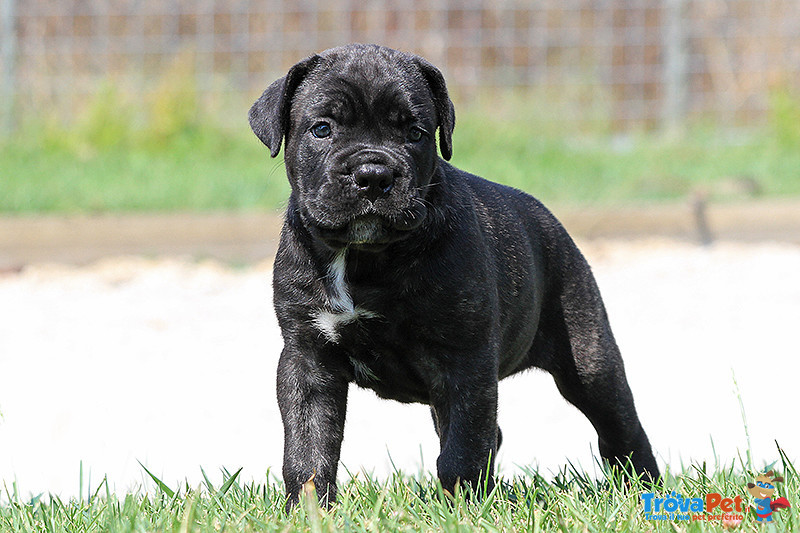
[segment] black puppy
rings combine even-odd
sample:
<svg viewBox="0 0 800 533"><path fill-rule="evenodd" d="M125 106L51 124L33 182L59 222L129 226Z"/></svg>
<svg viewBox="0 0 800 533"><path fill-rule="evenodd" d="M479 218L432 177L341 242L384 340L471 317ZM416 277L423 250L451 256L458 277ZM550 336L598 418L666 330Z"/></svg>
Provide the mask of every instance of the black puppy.
<svg viewBox="0 0 800 533"><path fill-rule="evenodd" d="M613 464L631 459L636 473L659 474L647 437L638 419L621 360L599 292L587 262L556 218L532 196L461 171L438 158L434 134L438 127L440 156L450 159L455 116L441 72L420 57L373 45L348 45L311 56L292 67L286 76L272 83L250 110L250 126L275 158L285 137L284 157L291 192L274 269L274 303L285 343L278 366L277 394L284 425L284 478L290 505L297 500L301 485L313 476L321 499L333 502L350 382L372 389L383 398L429 404L442 449L437 461L438 477L447 489L461 482L492 481L493 461L501 439L497 423L498 380L534 366L551 372L561 393L587 416L599 434L599 454Z"/></svg>

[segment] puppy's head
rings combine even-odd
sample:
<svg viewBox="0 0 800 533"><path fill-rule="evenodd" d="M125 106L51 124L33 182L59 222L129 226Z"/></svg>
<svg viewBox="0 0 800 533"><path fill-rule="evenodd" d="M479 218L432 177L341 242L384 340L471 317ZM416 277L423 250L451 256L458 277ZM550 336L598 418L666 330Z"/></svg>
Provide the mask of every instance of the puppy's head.
<svg viewBox="0 0 800 533"><path fill-rule="evenodd" d="M253 131L276 157L285 138L284 158L288 177L304 223L316 238L335 250L347 246L379 252L392 242L405 238L421 225L427 214L425 197L438 162L435 133L438 128L440 153L446 160L451 157L454 114L442 73L422 58L383 47L371 45L348 45L311 56L292 67L286 76L271 84L250 109L250 123Z"/></svg>

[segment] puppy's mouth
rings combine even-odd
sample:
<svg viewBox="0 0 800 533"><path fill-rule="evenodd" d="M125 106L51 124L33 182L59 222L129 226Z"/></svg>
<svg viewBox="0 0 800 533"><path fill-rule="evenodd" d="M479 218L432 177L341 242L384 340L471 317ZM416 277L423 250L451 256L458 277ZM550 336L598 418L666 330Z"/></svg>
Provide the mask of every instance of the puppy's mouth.
<svg viewBox="0 0 800 533"><path fill-rule="evenodd" d="M377 252L383 250L393 243L405 239L422 224L427 213L427 208L420 202L415 209L406 211L401 216L389 218L375 214L367 214L355 217L340 227L332 228L317 225L316 229L319 238L329 247L335 249L341 249L347 247L367 251Z"/></svg>
<svg viewBox="0 0 800 533"><path fill-rule="evenodd" d="M379 217L372 214L354 219L341 229L324 232L322 236L326 243L335 248L352 247L358 249L362 248L369 251L379 251L387 246L396 239L395 232Z"/></svg>

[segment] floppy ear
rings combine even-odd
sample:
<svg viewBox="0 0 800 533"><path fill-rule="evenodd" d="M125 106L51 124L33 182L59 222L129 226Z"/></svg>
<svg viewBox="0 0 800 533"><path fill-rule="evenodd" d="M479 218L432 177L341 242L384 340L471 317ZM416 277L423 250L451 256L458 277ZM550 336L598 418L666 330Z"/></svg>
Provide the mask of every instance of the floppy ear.
<svg viewBox="0 0 800 533"><path fill-rule="evenodd" d="M279 79L272 83L252 106L249 112L249 120L251 128L256 135L270 150L271 157L276 157L279 153L282 139L288 131L291 100L297 88L321 58L317 54L298 63L291 68L285 77Z"/></svg>
<svg viewBox="0 0 800 533"><path fill-rule="evenodd" d="M773 478L773 482L783 482L784 480L785 479L781 476L780 476Z"/></svg>
<svg viewBox="0 0 800 533"><path fill-rule="evenodd" d="M417 58L417 63L433 94L434 102L437 114L439 133L439 142L441 154L445 160L449 160L452 155L452 135L455 124L455 114L453 104L449 97L445 81L441 72L426 60L421 58Z"/></svg>

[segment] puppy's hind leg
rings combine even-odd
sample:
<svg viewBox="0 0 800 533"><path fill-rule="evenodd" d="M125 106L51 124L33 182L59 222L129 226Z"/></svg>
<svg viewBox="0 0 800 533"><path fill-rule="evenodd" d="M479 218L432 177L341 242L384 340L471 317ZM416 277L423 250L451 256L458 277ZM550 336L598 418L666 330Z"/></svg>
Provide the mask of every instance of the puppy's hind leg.
<svg viewBox="0 0 800 533"><path fill-rule="evenodd" d="M627 465L631 461L635 474L642 474L654 481L658 478L659 472L649 441L636 413L633 397L626 378L623 362L612 333L604 307L591 273L579 283L567 284L563 295L542 312L542 322L533 346L531 356L536 365L550 372L561 394L587 417L598 433L600 455L613 466Z"/></svg>

